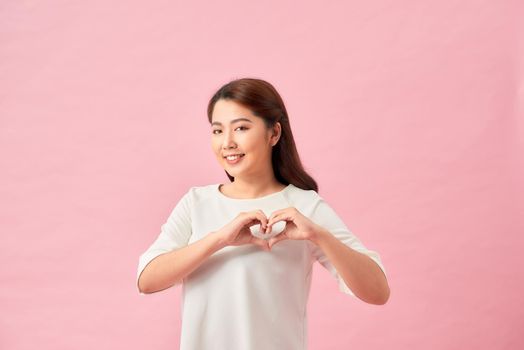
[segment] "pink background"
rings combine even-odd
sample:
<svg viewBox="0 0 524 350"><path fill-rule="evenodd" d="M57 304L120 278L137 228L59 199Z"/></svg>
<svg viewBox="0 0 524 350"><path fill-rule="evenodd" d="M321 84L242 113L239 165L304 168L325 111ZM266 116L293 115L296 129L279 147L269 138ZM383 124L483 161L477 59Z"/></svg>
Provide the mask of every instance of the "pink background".
<svg viewBox="0 0 524 350"><path fill-rule="evenodd" d="M0 8L0 267L0 349L178 349L180 287L142 298L134 286L138 257L158 235L160 227L183 193L191 186L229 181L210 150L210 130L205 113L208 100L217 88L231 79L249 76L268 80L279 90L286 104L299 151L306 168L320 184L319 191L366 246L379 252L388 273L392 296L386 306L371 305L339 292L334 278L316 263L309 305L309 349L515 349L524 347L521 326L524 322L523 239L524 118L523 59L518 43L524 33L515 20L524 16L522 1L385 1L315 2L175 1L2 1Z"/></svg>

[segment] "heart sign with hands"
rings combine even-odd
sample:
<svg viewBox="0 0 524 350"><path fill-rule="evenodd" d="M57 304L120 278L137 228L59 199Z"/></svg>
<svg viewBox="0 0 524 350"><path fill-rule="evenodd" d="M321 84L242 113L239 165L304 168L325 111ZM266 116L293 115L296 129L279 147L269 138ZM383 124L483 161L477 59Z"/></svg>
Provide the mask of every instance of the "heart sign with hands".
<svg viewBox="0 0 524 350"><path fill-rule="evenodd" d="M284 229L286 225L286 221L280 221L276 223L268 230L267 226L267 222L265 223L261 223L257 225L250 226L250 230L252 235L256 237L264 240L268 240L273 237L281 233ZM263 210L265 216L268 217L268 210Z"/></svg>
<svg viewBox="0 0 524 350"><path fill-rule="evenodd" d="M267 218L264 212L260 210L252 210L254 211L243 212L239 213L234 219L217 231L218 235L220 236L224 246L238 246L248 244L255 244L267 251L270 249L266 240L252 235L250 228L257 223L260 223L265 230L267 223Z"/></svg>
<svg viewBox="0 0 524 350"><path fill-rule="evenodd" d="M303 240L310 239L315 233L322 229L320 226L302 214L300 211L293 207L286 208L274 211L268 218L266 230L266 234L270 233L271 235L268 240L269 249L278 242L286 239L297 240ZM284 228L280 232L279 230L282 225L281 223L284 223Z"/></svg>

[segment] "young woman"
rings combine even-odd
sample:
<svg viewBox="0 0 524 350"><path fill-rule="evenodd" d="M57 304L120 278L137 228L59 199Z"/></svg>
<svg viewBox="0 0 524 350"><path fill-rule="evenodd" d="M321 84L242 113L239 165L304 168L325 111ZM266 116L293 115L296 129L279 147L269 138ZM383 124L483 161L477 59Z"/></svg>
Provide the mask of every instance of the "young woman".
<svg viewBox="0 0 524 350"><path fill-rule="evenodd" d="M218 161L225 171L231 183L191 187L181 198L161 228L161 234L139 258L136 284L141 295L157 292L178 284L183 285L182 322L180 350L283 350L307 349L307 323L306 306L310 288L312 265L317 260L336 278L340 291L372 304L385 304L390 294L384 267L377 252L367 249L319 194L316 182L303 168L294 141L287 112L280 96L272 85L260 79L245 78L232 81L221 87L210 100L207 111L211 129L211 146Z"/></svg>

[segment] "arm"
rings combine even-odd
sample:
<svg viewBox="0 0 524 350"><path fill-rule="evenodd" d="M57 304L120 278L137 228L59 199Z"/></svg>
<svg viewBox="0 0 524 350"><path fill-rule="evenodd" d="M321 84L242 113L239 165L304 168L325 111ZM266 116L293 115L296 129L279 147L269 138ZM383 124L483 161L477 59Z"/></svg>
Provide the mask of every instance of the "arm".
<svg viewBox="0 0 524 350"><path fill-rule="evenodd" d="M192 272L214 253L226 246L220 237L214 231L203 238L186 246L158 256L152 260L144 269L140 275L138 281L138 287L141 293L152 293L160 291L181 282L184 278Z"/></svg>
<svg viewBox="0 0 524 350"><path fill-rule="evenodd" d="M347 286L351 286L351 290L361 299L367 303L379 305L385 304L389 298L390 292L389 286L386 278L380 267L370 258L364 254L360 253L344 244L325 229L320 229L311 236L310 241L319 247L324 253L343 279Z"/></svg>

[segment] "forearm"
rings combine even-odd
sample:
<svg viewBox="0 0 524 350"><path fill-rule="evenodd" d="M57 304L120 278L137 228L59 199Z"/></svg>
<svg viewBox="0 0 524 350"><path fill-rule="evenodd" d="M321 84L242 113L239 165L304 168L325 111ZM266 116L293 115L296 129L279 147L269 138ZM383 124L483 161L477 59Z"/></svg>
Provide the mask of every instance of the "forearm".
<svg viewBox="0 0 524 350"><path fill-rule="evenodd" d="M140 291L144 293L152 293L160 291L179 283L205 261L211 255L226 246L215 232L212 232L203 238L186 246L158 256L151 261L144 269L139 277L138 284Z"/></svg>
<svg viewBox="0 0 524 350"><path fill-rule="evenodd" d="M339 240L328 231L323 229L320 229L309 239L321 249L343 279L348 287L350 287L357 297L368 303L380 305L386 303L389 297L390 291L385 275L378 265L368 256L350 248Z"/></svg>

